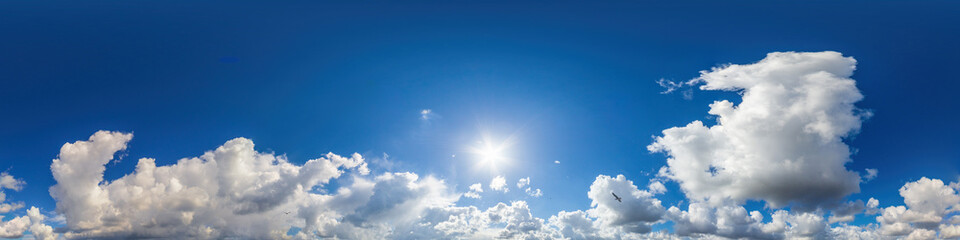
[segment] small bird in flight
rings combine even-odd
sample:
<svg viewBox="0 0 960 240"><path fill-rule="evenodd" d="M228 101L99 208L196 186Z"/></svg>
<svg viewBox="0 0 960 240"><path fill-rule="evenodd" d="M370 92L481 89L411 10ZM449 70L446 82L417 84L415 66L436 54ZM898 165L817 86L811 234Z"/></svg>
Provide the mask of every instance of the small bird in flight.
<svg viewBox="0 0 960 240"><path fill-rule="evenodd" d="M284 211L284 214L288 214L291 212L289 211Z"/></svg>
<svg viewBox="0 0 960 240"><path fill-rule="evenodd" d="M618 202L622 202L622 201L621 197L617 196L615 193L611 192L611 193L615 198Z"/></svg>

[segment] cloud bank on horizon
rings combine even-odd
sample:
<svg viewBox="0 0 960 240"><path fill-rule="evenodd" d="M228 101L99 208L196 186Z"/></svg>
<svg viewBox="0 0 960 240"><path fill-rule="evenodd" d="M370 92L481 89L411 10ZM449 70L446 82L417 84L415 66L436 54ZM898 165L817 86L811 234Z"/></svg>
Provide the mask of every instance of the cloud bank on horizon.
<svg viewBox="0 0 960 240"><path fill-rule="evenodd" d="M443 179L406 172L372 173L361 154L345 156L330 153L297 166L284 156L257 151L249 138L235 138L198 157L180 159L175 165L157 166L152 158L141 158L133 172L114 180L103 179L107 164L133 139L130 133L98 131L87 140L64 144L50 168L57 185L50 187L58 216L45 216L34 206L24 215L0 223L0 237L17 238L27 233L35 239L74 238L178 238L215 239L230 237L266 239L305 239L328 238L357 239L621 239L741 238L758 239L947 239L960 237L960 183L918 176L898 189L906 205L883 207L875 198L850 200L846 197L860 191L860 183L878 176L876 169L847 169L852 150L842 140L857 133L869 112L854 106L863 96L851 77L857 62L851 57L829 52L774 52L754 64L726 65L701 72L701 76L684 84L699 85L701 90L737 91L743 95L739 105L725 99L710 104L709 114L716 116L716 125L708 126L699 121L667 129L648 146L648 151L665 153L669 159L656 178L643 187L625 176L598 175L585 193L592 203L583 209L559 212L546 219L534 217L526 200L504 201L486 209L459 204L461 197L475 198L509 191L510 185L502 175L490 180L487 192L480 182L459 190ZM660 181L675 181L687 199L687 205L666 206L657 196L670 190ZM761 201L775 211L768 220L758 211L749 211L742 205L749 200ZM516 187L533 198L549 194L531 186L531 178L519 178ZM0 189L18 191L26 183L5 173L0 178ZM25 207L23 203L8 203L0 190L0 211L8 212ZM63 216L64 227L55 232L48 219ZM858 216L875 218L874 223L850 224ZM669 223L671 228L656 232L652 226ZM323 191L333 180L339 182L337 189Z"/></svg>

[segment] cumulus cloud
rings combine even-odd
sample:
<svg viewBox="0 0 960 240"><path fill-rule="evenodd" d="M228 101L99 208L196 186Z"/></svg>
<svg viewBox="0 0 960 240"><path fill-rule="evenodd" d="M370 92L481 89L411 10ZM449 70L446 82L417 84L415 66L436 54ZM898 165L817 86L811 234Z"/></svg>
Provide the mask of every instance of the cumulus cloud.
<svg viewBox="0 0 960 240"><path fill-rule="evenodd" d="M666 152L669 156L665 176L678 182L690 200L703 200L716 206L726 205L726 201L741 202L748 199L764 200L771 207L781 207L794 203L799 208L809 209L835 203L845 196L859 191L860 176L855 172L846 169L844 165L850 161L850 149L842 140L860 129L861 121L867 114L853 105L863 98L851 77L857 61L836 52L773 52L759 62L743 65L731 64L701 72L701 76L693 80L703 90L739 91L743 100L738 104L725 100L710 103L709 114L716 116L717 125L707 126L699 120L685 126L666 129L648 148L651 152Z"/></svg>
<svg viewBox="0 0 960 240"><path fill-rule="evenodd" d="M525 189L525 193L532 197L540 197L543 195L541 189L538 189L540 188L534 189L529 187Z"/></svg>
<svg viewBox="0 0 960 240"><path fill-rule="evenodd" d="M847 202L835 208L831 211L832 215L828 219L828 223L846 222L853 221L856 214L864 213L868 215L876 215L879 211L878 207L880 202L875 198L871 198L865 203L861 200Z"/></svg>
<svg viewBox="0 0 960 240"><path fill-rule="evenodd" d="M31 225L29 226L29 230L35 239L40 240L52 240L57 238L57 235L53 232L53 228L51 226L44 224L45 216L36 207L32 207L27 210L27 215L31 222Z"/></svg>
<svg viewBox="0 0 960 240"><path fill-rule="evenodd" d="M330 238L351 239L519 238L548 239L560 236L542 219L533 217L526 202L500 203L483 211L474 206L454 206L460 195L450 190L443 180L407 172L387 172L371 178L363 158L358 153L346 158L330 153L300 165L291 163L282 156L255 151L252 141L242 138L233 139L199 157L182 159L169 166L157 166L154 159L140 159L135 171L118 179L107 181L103 178L103 171L116 152L123 150L133 134L99 131L87 140L65 144L51 166L57 184L49 189L57 203L57 211L65 220L65 238L171 238L211 239L222 238L300 239ZM34 238L49 238L53 229L42 223L45 217L32 207L27 215L0 224L0 236L18 237L29 228ZM317 189L334 180L340 181L340 187L332 191ZM499 176L495 181L500 189L507 189L505 177ZM483 192L482 184L470 185L471 192ZM286 234L292 229L300 229L293 235ZM348 172L354 173L348 178L340 177Z"/></svg>
<svg viewBox="0 0 960 240"><path fill-rule="evenodd" d="M26 183L22 180L14 177L6 172L2 172L4 173L0 173L0 214L2 214L17 210L24 207L24 203L20 202L7 202L6 193L2 190L7 189L17 191L21 190Z"/></svg>
<svg viewBox="0 0 960 240"><path fill-rule="evenodd" d="M7 202L6 195L2 190L5 189L10 189L16 191L21 190L25 182L12 176L5 172L0 173L0 214L8 213L24 207L24 203L20 202L11 203ZM30 225L30 218L27 216L22 216L16 217L7 221L3 221L4 216L0 215L0 238L20 238Z"/></svg>
<svg viewBox="0 0 960 240"><path fill-rule="evenodd" d="M784 210L778 210L772 214L770 221L764 221L764 215L758 211L747 211L744 207L736 205L715 206L704 202L695 202L688 205L688 209L684 211L675 206L670 208L666 216L675 223L674 230L677 235L687 237L708 237L712 236L735 239L858 239L854 237L838 237L842 236L851 236L868 235L872 233L864 233L863 229L857 227L851 228L844 225L837 228L831 228L822 215L814 212L803 212L797 213Z"/></svg>
<svg viewBox="0 0 960 240"><path fill-rule="evenodd" d="M650 193L657 194L665 193L667 191L666 187L662 182L658 181L652 181L648 186L648 190Z"/></svg>
<svg viewBox="0 0 960 240"><path fill-rule="evenodd" d="M482 184L480 183L476 183L469 186L469 191L463 195L466 197L478 199L482 197L479 194L483 192Z"/></svg>
<svg viewBox="0 0 960 240"><path fill-rule="evenodd" d="M0 238L19 238L23 236L23 234L28 228L30 224L30 220L28 216L22 216L14 218L8 221L2 221L3 216L0 216Z"/></svg>
<svg viewBox="0 0 960 240"><path fill-rule="evenodd" d="M708 235L719 236L729 238L740 238L767 239L774 238L774 235L763 231L761 226L763 215L756 211L747 212L745 208L738 206L727 206L715 207L702 202L695 202L688 205L688 209L684 212L675 206L668 209L666 217L674 222L674 229L675 233L681 236L697 236ZM775 231L785 227L785 222L783 227L779 227L770 226L768 231Z"/></svg>
<svg viewBox="0 0 960 240"><path fill-rule="evenodd" d="M678 205L665 209L655 195L667 190L660 181L654 180L642 189L624 176L598 175L587 193L591 203L589 210L560 211L546 220L534 216L525 200L498 203L486 209L455 205L461 195L451 190L442 179L405 172L390 172L369 176L362 156L343 157L331 153L300 165L291 163L281 156L256 151L251 140L237 138L196 158L185 158L172 165L156 166L153 159L143 158L133 173L112 181L102 180L102 173L76 172L71 169L91 169L102 172L114 153L125 148L132 135L114 132L98 132L88 140L65 144L51 168L58 182L51 191L65 220L65 236L69 238L233 238L307 239L326 238L350 239L628 239L739 238L762 239L876 239L884 236L908 239L960 238L960 217L954 215L960 208L959 183L944 184L941 180L924 178L906 184L899 190L906 206L885 207L875 224L854 226L825 218L821 211L803 212L776 210L768 220L760 213L729 202L720 206L704 201L693 201L682 211ZM26 215L0 223L0 237L53 239L57 237L37 207L31 207ZM831 210L831 218L879 211L879 201L872 198L867 201L851 201ZM652 232L652 224L672 222L673 232ZM522 178L517 186L532 192L530 178ZM318 190L334 179L340 183L336 190ZM483 192L483 185L479 183L468 186L471 192ZM506 188L506 178L497 176L499 187Z"/></svg>
<svg viewBox="0 0 960 240"><path fill-rule="evenodd" d="M666 130L647 149L668 154L667 164L647 186L638 186L624 176L597 175L586 194L592 203L584 209L558 212L546 220L533 214L527 201L500 202L485 209L474 206L456 206L461 197L480 198L482 183L471 184L467 193L458 192L441 179L409 172L386 172L371 174L362 155L342 156L330 153L297 165L283 156L256 151L251 139L235 138L198 157L180 159L174 164L157 167L155 159L140 158L135 170L118 179L104 179L105 168L132 138L133 134L99 131L86 140L65 144L50 168L57 183L49 189L65 226L56 230L68 238L95 239L109 238L268 239L649 239L729 238L762 239L946 239L960 237L960 197L957 193L960 183L946 184L938 179L922 178L899 188L905 205L881 208L878 199L848 201L844 197L859 190L859 183L876 177L876 169L866 169L863 175L845 168L851 153L843 139L858 131L865 113L854 106L862 97L850 78L856 61L833 52L807 53L771 53L762 61L746 65L728 65L703 72L700 78L667 86L701 85L701 89L739 91L744 98L739 105L725 100L712 103L709 114L717 116L717 124L708 127L699 121ZM22 216L0 222L0 237L50 239L58 237L38 208L32 207ZM0 204L2 214L24 207L6 202L2 189L20 190L26 183L4 173L0 177ZM656 196L668 191L664 180L676 181L688 198L666 208ZM767 202L769 220L759 211L748 211L741 203L751 199ZM517 188L534 197L542 196L542 190L533 188L529 176L518 180ZM488 185L492 191L510 191L505 176L495 176ZM858 226L850 224L859 215L876 215L876 222ZM653 231L653 225L664 223L673 230ZM420 113L425 121L432 112L427 108Z"/></svg>
<svg viewBox="0 0 960 240"><path fill-rule="evenodd" d="M924 177L916 181L907 183L899 190L906 206L891 206L883 209L881 215L875 219L881 224L879 230L882 235L891 236L905 236L909 239L933 239L937 234L936 230L942 231L941 235L953 236L955 229L950 221L945 221L944 217L949 214L960 210L960 197L955 188L944 184L941 180Z"/></svg>
<svg viewBox="0 0 960 240"><path fill-rule="evenodd" d="M529 177L525 177L527 178L521 178L518 180L517 187L519 189L523 189L523 187L529 185L530 181Z"/></svg>
<svg viewBox="0 0 960 240"><path fill-rule="evenodd" d="M501 203L487 210L486 214L489 218L491 222L498 223L505 223L506 225L503 229L499 231L499 238L510 239L548 239L549 233L544 231L544 220L539 218L533 217L526 202L522 201L514 201L509 205Z"/></svg>
<svg viewBox="0 0 960 240"><path fill-rule="evenodd" d="M252 141L242 138L233 139L214 150L195 158L185 158L170 166L156 166L154 160L149 158L140 159L135 172L106 183L103 178L105 167L117 151L125 149L133 134L126 133L99 131L87 140L64 144L57 159L52 162L51 169L57 184L49 189L57 204L57 212L65 216L68 237L90 238L107 237L156 237L172 235L193 238L215 238L233 236L242 236L258 238L283 238L293 215L283 212L311 206L307 200L326 197L310 192L314 188L342 175L347 168L364 175L369 172L363 159L358 153L345 158L331 153L298 166L287 161L284 157L255 151Z"/></svg>
<svg viewBox="0 0 960 240"><path fill-rule="evenodd" d="M506 179L502 176L495 176L491 181L490 185L489 185L492 190L497 191L501 191L505 193L509 191L509 188L506 187L507 183L506 184Z"/></svg>
<svg viewBox="0 0 960 240"><path fill-rule="evenodd" d="M565 237L573 239L603 239L602 234L595 224L593 219L589 218L586 212L578 210L571 212L561 211L549 219L550 225L557 226L561 234Z"/></svg>
<svg viewBox="0 0 960 240"><path fill-rule="evenodd" d="M600 225L607 227L621 228L625 232L646 233L651 231L651 224L660 220L664 213L661 201L653 197L652 193L640 189L623 175L612 177L604 175L599 175L592 184L588 193L593 208L586 211L592 216L597 218ZM621 202L615 199L614 194L621 198Z"/></svg>
<svg viewBox="0 0 960 240"><path fill-rule="evenodd" d="M22 189L23 185L25 185L25 182L10 175L6 172L2 172L4 173L0 173L0 189L4 188L13 190L18 191Z"/></svg>
<svg viewBox="0 0 960 240"><path fill-rule="evenodd" d="M24 207L25 206L23 202L6 202L6 195L4 192L0 191L0 214L2 214L17 210Z"/></svg>
<svg viewBox="0 0 960 240"><path fill-rule="evenodd" d="M27 216L19 216L7 221L3 221L4 216L0 215L0 238L12 238L31 237L42 240L50 240L55 239L57 235L53 234L53 228L43 223L45 217L42 215L36 207L31 207L27 212ZM0 176L0 189L10 189L16 191L22 190L26 182L4 172ZM0 213L7 213L24 207L23 202L11 203L6 202L6 196L4 192L0 191ZM23 235L28 230L33 233L30 235Z"/></svg>
<svg viewBox="0 0 960 240"><path fill-rule="evenodd" d="M433 218L425 219L423 215L449 207L458 199L456 195L449 191L443 181L432 177L421 178L415 173L385 173L369 181L362 178L355 178L353 185L339 189L337 194L331 196L313 195L303 204L307 206L299 210L297 214L307 222L300 234L303 238L319 237L324 238L359 239L369 239L398 238L412 232L423 234L437 234L433 232L423 232L428 229L419 229L425 224L423 220L437 220ZM428 222L432 225L438 222Z"/></svg>
<svg viewBox="0 0 960 240"><path fill-rule="evenodd" d="M529 186L530 184L530 179L531 178L527 177L526 178L522 178L518 180L517 187L518 189L522 189L528 195L534 197L538 197L542 196L542 191L539 189L535 189L531 187L526 187L526 189L524 189L525 186Z"/></svg>

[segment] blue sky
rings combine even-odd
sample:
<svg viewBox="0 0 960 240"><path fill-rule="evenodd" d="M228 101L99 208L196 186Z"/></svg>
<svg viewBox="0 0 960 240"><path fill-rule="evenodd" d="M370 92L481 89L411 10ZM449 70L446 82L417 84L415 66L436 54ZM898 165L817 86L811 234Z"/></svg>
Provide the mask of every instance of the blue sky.
<svg viewBox="0 0 960 240"><path fill-rule="evenodd" d="M867 1L603 2L420 2L399 4L386 2L337 3L297 2L267 4L251 2L4 2L0 8L0 109L0 169L25 183L19 191L4 189L8 202L24 202L26 207L5 213L5 221L24 214L33 205L50 219L62 214L49 188L57 184L50 167L64 143L85 140L99 130L133 133L134 137L106 167L104 178L110 182L133 172L140 158L155 158L157 166L174 165L180 159L200 156L237 137L251 139L257 151L283 155L297 166L330 152L344 156L360 152L374 176L392 172L408 172L442 179L452 193L467 193L471 184L482 183L484 190L480 199L460 197L455 206L475 206L482 210L519 199L526 203L532 216L546 220L560 212L592 209L588 192L600 175L623 175L643 191L652 180L664 183L667 191L656 196L665 208L676 206L685 211L691 201L677 180L656 176L671 155L647 150L663 130L699 120L709 126L717 123L708 105L719 100L742 101L736 91L705 91L693 86L665 95L657 80L687 81L701 76L700 71L732 64L752 64L775 52L835 51L856 59L855 86L864 97L854 105L873 114L844 143L853 150L845 169L858 173L877 168L877 178L859 183L859 193L844 194L842 201L877 199L882 207L905 204L900 187L923 177L956 183L960 171L956 118L960 104L953 96L959 84L951 70L958 64L960 29L960 4L949 1ZM508 141L495 170L484 164L474 151L485 139L495 145ZM766 200L749 198L737 204L762 213L768 221L779 207L769 207ZM534 198L516 187L517 180L527 177L544 195ZM333 192L356 181L341 177L314 190ZM509 192L500 194L487 187L495 176L505 176ZM653 230L674 233L672 220L653 223ZM861 214L850 225L874 223L874 217ZM48 221L60 232L69 231L69 222ZM821 214L829 216L830 207L822 207ZM348 170L345 176L361 176ZM426 120L420 113L429 108Z"/></svg>

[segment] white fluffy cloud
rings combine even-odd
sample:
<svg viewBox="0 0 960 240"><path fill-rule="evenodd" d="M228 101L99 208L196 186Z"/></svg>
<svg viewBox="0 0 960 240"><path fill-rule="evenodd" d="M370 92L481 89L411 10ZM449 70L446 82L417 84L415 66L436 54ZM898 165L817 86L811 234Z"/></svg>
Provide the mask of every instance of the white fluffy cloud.
<svg viewBox="0 0 960 240"><path fill-rule="evenodd" d="M479 194L483 192L482 184L480 183L476 183L469 186L470 191L469 191L463 195L466 197L478 199L482 197Z"/></svg>
<svg viewBox="0 0 960 240"><path fill-rule="evenodd" d="M14 177L4 172L0 177L0 214L2 214L11 212L24 207L22 202L11 203L7 202L6 195L2 190L5 188L17 191L20 190L25 183L21 180ZM13 218L8 221L3 221L4 216L0 215L0 238L20 238L28 228L31 222L29 216L21 216Z"/></svg>
<svg viewBox="0 0 960 240"><path fill-rule="evenodd" d="M24 231L26 231L30 224L30 220L28 216L22 216L14 218L8 221L2 221L2 216L0 216L0 238L18 238L23 236Z"/></svg>
<svg viewBox="0 0 960 240"><path fill-rule="evenodd" d="M27 215L15 217L8 221L3 221L4 216L0 215L0 238L18 238L23 237L25 231L30 230L36 239L49 240L55 238L52 228L43 223L44 217L35 206L27 210ZM26 183L22 180L14 177L5 172L0 175L0 190L5 189L10 189L16 191L21 190ZM24 207L23 202L13 203L7 203L5 193L0 191L0 213L7 213Z"/></svg>
<svg viewBox="0 0 960 240"><path fill-rule="evenodd" d="M689 204L687 211L683 211L676 207L671 207L668 211L667 217L673 221L675 233L681 236L702 236L706 235L732 238L770 239L776 236L769 232L780 231L786 227L786 223L783 222L778 225L769 225L764 232L762 223L763 217L760 212L755 211L747 212L746 209L740 206L725 206L715 207L702 202L696 202Z"/></svg>
<svg viewBox="0 0 960 240"><path fill-rule="evenodd" d="M300 165L292 164L281 156L255 151L250 140L237 138L197 158L185 158L170 166L156 166L151 158L141 159L135 172L110 182L102 180L102 172L115 153L125 148L132 135L114 132L97 132L89 140L66 144L51 168L59 183L50 189L65 220L65 238L135 238L139 237L312 239L319 238L362 239L561 239L659 239L702 238L801 239L876 239L882 236L912 239L950 238L960 236L960 219L954 215L960 202L956 189L960 183L944 184L941 180L924 178L904 185L900 190L906 206L885 207L874 225L854 226L843 223L831 228L821 211L805 212L775 211L767 221L759 211L749 211L736 204L718 205L704 201L692 201L684 211L676 205L665 209L655 195L667 190L658 180L641 189L621 174L615 177L598 175L587 193L592 206L585 210L562 211L545 220L534 216L525 200L500 203L484 210L471 206L455 206L460 195L449 189L443 180L405 172L389 172L370 177L362 156L342 157L331 153ZM0 223L0 237L31 236L38 239L54 239L56 235L37 208L30 208L26 215ZM852 201L831 211L832 216L851 216L878 210L879 202L872 198L866 202ZM670 221L674 232L651 232L652 225ZM334 190L317 190L334 179L341 186ZM469 186L470 192L483 192L482 183ZM498 176L494 182L507 189L505 178ZM530 179L524 178L517 185L529 189ZM286 235L292 226L300 229L295 235ZM74 168L99 172L76 172ZM354 173L345 178L340 177L348 172Z"/></svg>
<svg viewBox="0 0 960 240"><path fill-rule="evenodd" d="M882 235L891 236L905 236L909 239L932 239L937 235L937 229L941 231L941 238L947 238L956 234L956 226L951 221L944 219L946 215L960 210L960 196L955 188L944 184L941 180L924 177L916 181L907 183L899 190L906 206L891 206L883 209L882 214L875 219L881 224L879 230Z"/></svg>
<svg viewBox="0 0 960 240"><path fill-rule="evenodd" d="M23 185L25 185L25 182L23 180L15 178L4 171L3 173L0 173L0 188L12 189L13 190L18 191L22 189Z"/></svg>
<svg viewBox="0 0 960 240"><path fill-rule="evenodd" d="M172 165L158 167L153 159L141 158L135 171L116 180L104 181L103 172L115 153L126 148L133 134L99 131L88 140L65 144L50 168L57 182L50 191L57 203L57 212L65 217L65 238L120 238L165 237L203 239L219 238L304 239L324 238L361 239L508 238L549 239L559 236L543 219L533 217L526 202L502 203L482 211L473 206L453 206L460 196L449 189L443 180L410 173L384 173L371 178L363 158L358 153L346 158L330 153L300 165L290 163L282 156L255 151L252 141L242 138L233 139L223 145L196 158L185 158ZM30 224L30 218L42 223L44 217L33 207L28 215L0 224L0 236L19 237L28 227L35 238L51 237L52 230L48 225ZM334 191L318 190L334 179L342 184ZM494 181L499 188L506 189L506 179L499 175ZM481 183L470 186L471 192L483 192ZM287 235L292 226L300 229L295 235ZM349 171L356 173L347 178L340 177Z"/></svg>
<svg viewBox="0 0 960 240"><path fill-rule="evenodd" d="M540 197L543 195L541 189L534 189L529 187L525 189L525 193L532 197Z"/></svg>
<svg viewBox="0 0 960 240"><path fill-rule="evenodd" d="M725 100L717 101L710 105L709 113L716 116L717 124L709 127L697 120L685 126L667 129L647 148L654 152L666 152L669 156L666 177L678 181L690 200L705 200L714 205L724 205L726 201L741 202L748 199L764 200L771 207L781 207L791 203L808 209L839 201L844 196L859 191L860 178L857 173L846 169L844 165L850 161L850 149L842 140L859 129L865 114L853 105L863 98L851 77L857 61L836 52L773 52L757 63L742 65L731 64L701 72L701 76L692 81L701 85L702 90L740 91L743 101L738 104Z"/></svg>
<svg viewBox="0 0 960 240"><path fill-rule="evenodd" d="M523 189L523 187L528 185L530 184L530 180L529 177L525 177L527 178L521 178L518 180L517 187L519 189Z"/></svg>
<svg viewBox="0 0 960 240"><path fill-rule="evenodd" d="M506 180L503 176L495 176L491 181L489 187L490 185L491 190L497 191L501 191L505 193L509 191Z"/></svg>
<svg viewBox="0 0 960 240"><path fill-rule="evenodd" d="M535 189L531 187L526 186L530 186L530 179L531 178L527 177L526 178L522 178L518 180L517 187L519 189L524 190L525 193L530 196L534 197L538 197L542 196L542 192L539 188ZM525 187L527 188L525 190L524 187Z"/></svg>
<svg viewBox="0 0 960 240"><path fill-rule="evenodd" d="M234 236L243 236L259 238L281 238L292 221L305 221L292 218L294 214L283 213L310 206L308 200L328 197L311 193L312 189L340 176L347 169L353 169L361 174L369 172L363 159L358 153L348 158L331 153L298 166L288 162L284 157L255 151L252 141L242 138L230 140L220 147L197 158L185 158L170 166L156 166L154 159L140 159L135 172L110 182L104 182L103 172L115 153L126 148L126 143L131 140L133 134L99 131L88 140L65 144L50 167L57 182L49 191L57 202L57 212L65 216L68 230L66 237L148 237L173 235L194 238L212 238Z"/></svg>
<svg viewBox="0 0 960 240"><path fill-rule="evenodd" d="M653 197L652 193L640 189L623 175L612 177L604 175L599 175L592 184L588 193L593 208L586 211L592 216L597 218L601 226L621 228L625 232L646 233L651 231L651 224L660 220L664 212L661 201ZM614 194L622 200L615 199Z"/></svg>
<svg viewBox="0 0 960 240"><path fill-rule="evenodd" d="M57 235L53 231L53 227L44 224L45 216L36 207L32 207L27 210L27 215L31 221L31 225L29 226L29 230L35 239L40 240L52 240L57 238Z"/></svg>
<svg viewBox="0 0 960 240"><path fill-rule="evenodd" d="M24 207L24 203L20 202L6 202L6 194L3 189L8 189L16 191L20 191L25 184L26 183L22 180L14 177L5 172L0 173L0 214L2 214L17 210Z"/></svg>

